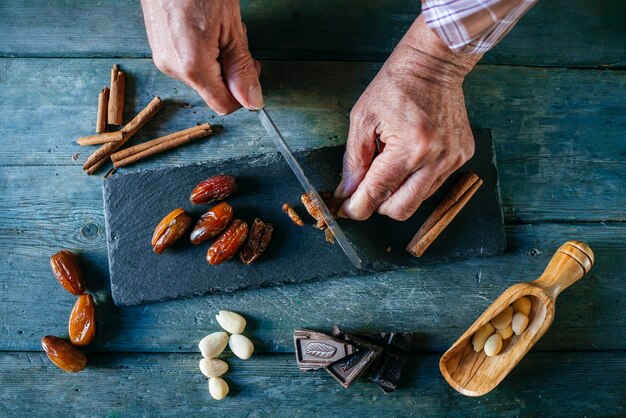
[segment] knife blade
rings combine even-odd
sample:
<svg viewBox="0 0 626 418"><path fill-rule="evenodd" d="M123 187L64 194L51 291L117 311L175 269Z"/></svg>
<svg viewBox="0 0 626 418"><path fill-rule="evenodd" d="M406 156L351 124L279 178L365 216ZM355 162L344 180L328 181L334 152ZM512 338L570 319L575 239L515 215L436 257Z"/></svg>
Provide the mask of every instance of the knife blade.
<svg viewBox="0 0 626 418"><path fill-rule="evenodd" d="M269 115L265 108L256 111L261 123L272 139L280 152L305 190L309 195L320 210L324 220L342 249L354 266L358 269L362 269L362 263L354 247L336 221L323 201L319 194L310 182L300 165L293 155L291 150L281 133Z"/></svg>

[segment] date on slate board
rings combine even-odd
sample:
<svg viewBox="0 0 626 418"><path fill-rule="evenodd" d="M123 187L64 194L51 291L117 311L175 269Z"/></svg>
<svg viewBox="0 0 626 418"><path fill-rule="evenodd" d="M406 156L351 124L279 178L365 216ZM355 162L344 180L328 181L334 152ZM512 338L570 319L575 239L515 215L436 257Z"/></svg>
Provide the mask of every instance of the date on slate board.
<svg viewBox="0 0 626 418"><path fill-rule="evenodd" d="M326 243L323 232L312 227L313 219L309 217L299 200L303 190L284 160L278 153L273 153L186 166L117 174L105 179L103 190L111 287L114 303L118 305L132 305L185 296L234 291L241 289L358 274L338 245ZM398 222L376 214L364 222L338 220L364 262L364 272L383 271L466 258L499 254L506 248L497 172L490 130L474 130L476 145L475 156L458 171L406 222ZM195 222L211 205L196 206L189 202L190 192L197 183L220 172L236 176L239 190L226 200L234 207L235 217L251 222L257 217L274 225L274 235L266 252L251 265L245 265L236 257L220 265L211 266L204 260L210 243L195 246L183 238L159 256L153 252L150 243L154 228L164 216L177 207L182 207L191 214ZM460 213L421 258L415 258L403 250L422 223L464 170L474 171L484 180L484 184ZM318 191L334 190L340 179L344 146L338 146L296 152L296 157ZM285 201L290 203L308 224L303 227L296 226L280 209Z"/></svg>

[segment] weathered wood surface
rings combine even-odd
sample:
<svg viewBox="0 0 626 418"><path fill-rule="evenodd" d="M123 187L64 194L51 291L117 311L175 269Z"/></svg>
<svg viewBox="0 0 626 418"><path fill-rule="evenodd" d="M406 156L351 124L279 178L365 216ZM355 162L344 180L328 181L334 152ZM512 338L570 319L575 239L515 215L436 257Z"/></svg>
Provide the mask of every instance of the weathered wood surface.
<svg viewBox="0 0 626 418"><path fill-rule="evenodd" d="M246 362L227 359L232 369L224 376L231 387L231 395L220 402L212 400L208 393L207 380L198 370L198 354L135 354L91 355L89 368L78 374L64 373L55 368L41 352L0 353L0 406L3 417L76 416L229 416L276 417L291 416L348 417L415 416L487 417L516 416L583 416L594 417L623 416L626 412L626 353L618 352L565 352L557 354L531 352L496 390L479 399L464 397L447 385L438 370L439 354L420 354L410 358L400 381L400 388L388 396L372 383L362 380L345 390L323 371L298 372L293 355L254 356Z"/></svg>
<svg viewBox="0 0 626 418"><path fill-rule="evenodd" d="M623 312L626 290L623 277L626 269L626 225L621 223L605 224L559 224L513 225L508 227L506 236L511 249L503 256L387 273L337 279L172 301L133 307L115 307L110 299L106 250L102 229L100 208L96 202L89 201L73 210L58 210L58 203L28 202L13 214L32 215L32 225L21 221L19 229L0 231L0 252L4 255L0 267L0 350L38 350L40 337L47 334L66 335L68 316L75 298L58 285L50 271L48 257L60 248L78 249L88 273L90 289L95 292L98 309L98 333L94 351L198 351L196 344L204 335L218 328L214 317L219 309L229 309L241 312L247 317L259 352L293 352L291 336L294 328L305 327L325 330L337 322L349 329L375 330L392 329L418 332L412 349L420 351L445 351L500 293L509 286L522 280L533 280L539 276L558 246L569 239L579 239L589 243L596 255L596 264L589 275L564 292L557 302L556 318L551 328L537 346L538 350L593 350L626 349L626 317ZM63 200L72 201L74 196L67 195Z"/></svg>
<svg viewBox="0 0 626 418"><path fill-rule="evenodd" d="M420 11L420 1L388 0L383 2L370 0L326 0L316 1L294 0L242 0L243 18L247 25L252 52L260 59L293 59L384 60ZM133 0L106 0L95 2L76 0L45 4L38 0L2 1L0 5L0 57L150 57L139 1ZM485 63L525 65L595 66L621 66L625 64L626 46L620 41L625 35L623 5L622 0L553 0L539 2L501 43L484 58Z"/></svg>
<svg viewBox="0 0 626 418"><path fill-rule="evenodd" d="M499 66L480 66L470 77L465 86L470 119L475 126L493 128L506 221L532 222L549 220L592 221L622 221L626 220L626 163L626 143L623 132L626 125L626 104L623 99L626 88L626 73L614 71L539 69ZM253 114L242 110L224 119L216 117L188 87L159 73L149 60L130 60L2 59L0 63L0 130L3 145L0 149L0 167L31 165L72 166L73 170L63 172L61 180L81 192L59 191L80 194L99 189L100 177L86 178L78 168L94 148L77 146L75 138L93 133L98 92L108 81L110 65L118 61L128 73L126 116L127 120L156 94L167 100L165 108L133 139L134 143L205 121L224 124L223 133L135 165L132 170L273 151L274 147ZM296 148L338 144L346 140L349 110L381 65L368 63L290 62L265 62L263 83L268 103L285 134ZM27 185L38 178L16 169L3 175ZM33 196L22 196L30 187L12 190L9 198L37 199ZM191 104L191 108L180 107L185 103Z"/></svg>
<svg viewBox="0 0 626 418"><path fill-rule="evenodd" d="M0 58L0 67L0 416L140 416L167 415L294 416L298 415L421 416L583 415L590 416L624 416L626 404L626 330L624 272L626 268L626 144L624 140L626 72L523 67L518 66L624 67L626 50L623 1L556 0L539 2L502 43L485 57L480 65L466 82L465 90L471 122L478 127L493 128L505 211L509 250L504 256L402 271L125 308L114 307L110 301L102 209L101 176L87 177L79 169L90 150L76 146L74 139L93 132L98 91L108 83L110 64L119 63L129 72L126 120L156 93L168 100L166 107L134 142L206 121L225 125L222 134L139 164L133 170L275 150L253 115L241 111L222 120L210 112L192 90L160 74L148 59L90 59L118 57L146 58L150 56L138 0L45 2L0 0ZM596 252L596 265L589 276L570 288L558 299L555 323L538 345L494 392L476 400L455 393L442 379L436 363L442 353L509 284L539 276L557 246L568 239L586 240ZM418 12L419 1L252 1L242 2L254 54L259 58L319 60L384 60ZM298 149L345 142L349 109L381 65L377 63L264 61L262 87L279 124ZM401 391L386 397L373 385L362 381L348 391L341 388L323 373L298 373L291 356L293 327L329 328L334 322L356 329L399 329L419 332ZM47 257L64 246L80 253L98 302L98 339L91 349L89 370L77 375L62 374L42 354L38 340L45 334L65 335L67 317L74 299L53 280ZM210 399L198 368L197 340L217 327L213 314L223 308L240 311L249 317L249 332L260 353L248 362L232 361L228 377L234 396L218 403ZM37 59L32 57L73 57L82 59Z"/></svg>

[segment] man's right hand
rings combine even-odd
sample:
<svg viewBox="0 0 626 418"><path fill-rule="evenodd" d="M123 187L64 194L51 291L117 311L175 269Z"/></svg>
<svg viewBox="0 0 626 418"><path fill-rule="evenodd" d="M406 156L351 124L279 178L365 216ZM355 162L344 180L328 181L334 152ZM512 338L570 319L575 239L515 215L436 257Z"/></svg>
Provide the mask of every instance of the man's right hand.
<svg viewBox="0 0 626 418"><path fill-rule="evenodd" d="M259 109L264 105L261 87L259 82L260 64L252 58L249 52L245 26L241 20L239 0L141 0L149 42L152 49L154 63L162 72L183 82L196 90L209 106L220 115L226 115L243 106L249 109Z"/></svg>

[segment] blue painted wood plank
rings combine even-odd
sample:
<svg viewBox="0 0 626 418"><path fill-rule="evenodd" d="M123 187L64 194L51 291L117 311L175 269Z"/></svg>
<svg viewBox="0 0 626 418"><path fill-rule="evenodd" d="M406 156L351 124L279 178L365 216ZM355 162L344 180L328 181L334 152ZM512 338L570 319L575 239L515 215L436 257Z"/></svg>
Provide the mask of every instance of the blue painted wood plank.
<svg viewBox="0 0 626 418"><path fill-rule="evenodd" d="M420 1L388 0L383 2L370 0L284 0L269 2L265 0L242 1L243 18L247 25L252 51L258 59L289 59L384 60L419 13ZM139 2L132 0L105 0L95 3L83 0L46 3L36 0L9 1L3 0L0 4L0 57L149 57L150 52L145 33ZM539 2L520 22L504 41L485 57L484 62L501 64L579 66L624 66L626 51L624 39L622 4L620 0L589 1L585 0L554 0Z"/></svg>
<svg viewBox="0 0 626 418"><path fill-rule="evenodd" d="M205 377L198 370L199 354L122 354L89 356L90 366L83 372L76 374L63 373L54 367L42 352L0 353L0 409L4 417L44 416L152 416L156 415L254 417L310 416L331 417L341 416L378 417L406 416L433 417L446 416L455 417L478 416L484 417L525 416L559 417L571 415L593 417L624 416L626 407L624 396L626 389L626 352L595 352L529 353L503 382L492 392L478 399L466 397L454 391L439 374L437 354L418 354L409 359L396 392L386 395L371 382L360 380L345 390L323 371L298 372L293 355L256 355L246 362L226 358L231 368L224 377L231 387L231 395L219 402L210 398Z"/></svg>
<svg viewBox="0 0 626 418"><path fill-rule="evenodd" d="M625 221L626 199L626 145L623 134L626 124L626 73L614 71L540 69L500 66L481 66L466 81L465 90L470 119L475 126L493 128L506 220L519 222L554 221ZM72 170L64 171L63 178L86 189L99 188L99 178L84 178L79 167L93 148L78 147L74 138L93 133L98 91L107 83L112 60L0 59L0 133L3 145L0 149L0 166L29 165L72 166ZM349 109L379 68L379 64L363 63L295 62L266 62L263 79L268 104L282 130L296 149L343 143L347 134ZM243 110L225 118L217 118L188 87L159 73L149 60L118 60L129 75L126 116L127 120L157 93L167 100L166 107L131 141L137 142L207 121L222 124L225 131L212 137L130 167L134 170L274 151L274 147L254 116Z"/></svg>
<svg viewBox="0 0 626 418"><path fill-rule="evenodd" d="M419 334L413 348L419 351L445 351L504 289L519 281L532 280L538 277L559 245L572 238L587 241L596 253L596 264L590 275L567 290L559 297L555 322L537 347L542 350L595 350L626 349L626 317L622 314L626 291L623 284L626 267L626 225L622 223L605 224L558 224L512 225L507 228L508 252L502 256L386 273L344 278L172 301L141 306L120 308L112 305L108 282L108 266L99 205L91 200L82 202L75 190L66 190L66 205L40 200L26 200L23 206L10 211L0 209L0 350L38 350L40 337L47 334L67 335L67 319L75 298L59 286L50 271L48 257L61 248L70 248L79 253L87 272L88 286L97 300L98 330L94 351L155 351L160 352L197 351L196 341L218 327L214 317L218 310L225 309L241 312L248 318L250 332L259 352L292 352L292 330L301 327L328 329L337 323L349 328L365 330L388 329L414 331ZM59 189L59 183L51 181L50 190Z"/></svg>

